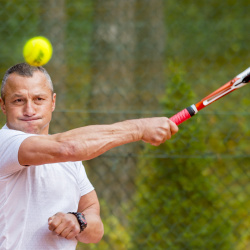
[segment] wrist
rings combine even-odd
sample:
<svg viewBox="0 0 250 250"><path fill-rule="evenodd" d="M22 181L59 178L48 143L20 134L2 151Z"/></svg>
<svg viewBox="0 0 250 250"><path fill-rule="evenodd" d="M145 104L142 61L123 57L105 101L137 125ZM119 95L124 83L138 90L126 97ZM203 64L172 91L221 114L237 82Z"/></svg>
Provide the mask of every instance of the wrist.
<svg viewBox="0 0 250 250"><path fill-rule="evenodd" d="M76 218L79 224L80 228L80 234L87 226L87 222L85 217L83 213L77 212L68 212L68 214L73 214Z"/></svg>
<svg viewBox="0 0 250 250"><path fill-rule="evenodd" d="M133 140L136 141L142 140L143 134L143 128L142 130L143 126L142 121L141 119L131 119L133 120L128 120L128 121L132 126L131 130L129 130L133 132Z"/></svg>

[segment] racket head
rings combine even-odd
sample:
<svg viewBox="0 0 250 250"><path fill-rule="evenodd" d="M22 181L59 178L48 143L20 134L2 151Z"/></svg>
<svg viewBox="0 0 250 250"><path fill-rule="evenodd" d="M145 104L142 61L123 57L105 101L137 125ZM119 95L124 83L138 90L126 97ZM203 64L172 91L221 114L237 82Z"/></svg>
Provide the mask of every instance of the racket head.
<svg viewBox="0 0 250 250"><path fill-rule="evenodd" d="M210 94L204 98L199 102L196 104L195 105L198 111L207 106L226 95L243 86L250 82L250 67L244 71L228 82Z"/></svg>

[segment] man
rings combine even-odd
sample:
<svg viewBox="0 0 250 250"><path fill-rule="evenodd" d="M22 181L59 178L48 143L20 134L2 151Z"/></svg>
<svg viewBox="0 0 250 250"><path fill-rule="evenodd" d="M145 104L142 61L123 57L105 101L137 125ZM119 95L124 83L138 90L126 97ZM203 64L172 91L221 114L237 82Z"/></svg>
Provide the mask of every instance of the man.
<svg viewBox="0 0 250 250"><path fill-rule="evenodd" d="M96 157L110 149L124 144L141 140L156 146L164 142L177 132L178 128L173 122L166 118L150 118L130 120L107 125L95 125L78 128L62 133L48 135L52 113L55 109L56 95L53 91L53 86L49 75L43 67L32 67L25 63L21 63L12 67L6 72L2 82L1 95L1 108L6 117L6 124L0 131L0 249L18 249L22 250L31 249L75 249L77 241L88 243L97 243L102 238L104 230L100 215L100 210L97 195L87 177L81 162Z"/></svg>

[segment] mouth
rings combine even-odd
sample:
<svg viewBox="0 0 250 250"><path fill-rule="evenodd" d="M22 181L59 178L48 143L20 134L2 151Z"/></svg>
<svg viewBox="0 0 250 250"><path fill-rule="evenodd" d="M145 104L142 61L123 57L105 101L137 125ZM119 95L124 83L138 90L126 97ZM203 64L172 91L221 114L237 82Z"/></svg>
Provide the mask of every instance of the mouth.
<svg viewBox="0 0 250 250"><path fill-rule="evenodd" d="M42 119L39 117L32 117L28 118L20 118L21 121L27 122L31 122L36 121Z"/></svg>

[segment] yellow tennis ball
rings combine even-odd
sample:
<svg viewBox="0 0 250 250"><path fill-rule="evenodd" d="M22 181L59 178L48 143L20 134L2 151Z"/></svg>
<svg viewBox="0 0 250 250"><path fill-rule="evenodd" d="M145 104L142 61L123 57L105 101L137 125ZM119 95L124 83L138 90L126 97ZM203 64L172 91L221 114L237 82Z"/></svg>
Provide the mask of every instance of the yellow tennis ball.
<svg viewBox="0 0 250 250"><path fill-rule="evenodd" d="M28 40L24 46L23 50L23 54L25 61L29 64L33 66L41 66L47 63L51 58L53 51L53 50L52 46L50 42L47 38L40 36L36 37L34 37Z"/></svg>

